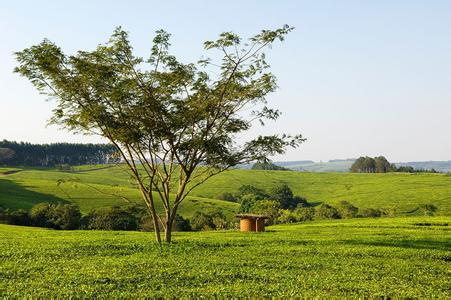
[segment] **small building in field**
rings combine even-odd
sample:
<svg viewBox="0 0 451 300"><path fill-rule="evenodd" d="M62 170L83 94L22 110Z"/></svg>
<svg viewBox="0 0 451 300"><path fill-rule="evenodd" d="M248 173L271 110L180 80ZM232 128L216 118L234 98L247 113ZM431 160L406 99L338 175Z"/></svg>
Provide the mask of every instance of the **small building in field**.
<svg viewBox="0 0 451 300"><path fill-rule="evenodd" d="M236 216L241 219L240 220L240 231L245 232L261 232L265 231L265 221L268 217L263 215L249 214L240 214Z"/></svg>

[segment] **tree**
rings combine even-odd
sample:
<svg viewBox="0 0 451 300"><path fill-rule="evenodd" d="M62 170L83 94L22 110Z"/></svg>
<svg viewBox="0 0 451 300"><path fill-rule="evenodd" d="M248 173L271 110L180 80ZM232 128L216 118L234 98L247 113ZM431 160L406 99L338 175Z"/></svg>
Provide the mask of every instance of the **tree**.
<svg viewBox="0 0 451 300"><path fill-rule="evenodd" d="M215 229L215 225L213 221L213 217L209 214L203 212L197 211L196 211L192 217L190 221L191 226L194 231L198 231Z"/></svg>
<svg viewBox="0 0 451 300"><path fill-rule="evenodd" d="M256 162L252 167L251 169L254 170L275 170L288 171L289 169L282 167L270 162Z"/></svg>
<svg viewBox="0 0 451 300"><path fill-rule="evenodd" d="M251 196L257 200L261 200L269 197L269 195L263 190L254 186L250 185L243 185L238 188L239 197L242 198L246 196Z"/></svg>
<svg viewBox="0 0 451 300"><path fill-rule="evenodd" d="M329 205L325 203L323 203L315 209L315 217L319 219L339 219L340 217L340 215L338 211L334 207Z"/></svg>
<svg viewBox="0 0 451 300"><path fill-rule="evenodd" d="M286 209L292 209L296 208L298 204L305 202L306 202L304 198L298 197L293 196L293 192L287 184L281 184L272 188L271 192L269 196L270 199L278 201L280 204L281 208Z"/></svg>
<svg viewBox="0 0 451 300"><path fill-rule="evenodd" d="M4 163L7 162L12 159L15 155L15 151L9 148L0 148L0 163Z"/></svg>
<svg viewBox="0 0 451 300"><path fill-rule="evenodd" d="M139 209L138 207L127 205L129 206L118 206L102 207L97 209L90 212L87 219L87 228L97 230L137 230L140 224Z"/></svg>
<svg viewBox="0 0 451 300"><path fill-rule="evenodd" d="M379 156L374 158L375 164L376 173L386 173L390 171L391 167L391 166L388 160L383 156Z"/></svg>
<svg viewBox="0 0 451 300"><path fill-rule="evenodd" d="M347 201L342 200L342 201L339 202L337 206L337 209L341 218L353 218L357 216L358 212L358 208L353 205Z"/></svg>
<svg viewBox="0 0 451 300"><path fill-rule="evenodd" d="M352 165L350 169L351 171L352 172L359 173L363 171L363 165L365 158L363 157L359 157Z"/></svg>
<svg viewBox="0 0 451 300"><path fill-rule="evenodd" d="M367 156L363 157L361 157L356 160L351 167L351 172L366 173L375 173L376 171L376 164L375 159Z"/></svg>
<svg viewBox="0 0 451 300"><path fill-rule="evenodd" d="M51 221L52 217L53 205L49 203L38 203L31 208L30 215L31 219L34 226L43 227L53 227L53 225Z"/></svg>
<svg viewBox="0 0 451 300"><path fill-rule="evenodd" d="M62 126L70 131L101 135L110 141L116 148L135 180L154 223L156 241L161 242L158 221L164 219L163 226L166 241L171 242L172 225L179 206L190 192L209 178L238 164L256 161L267 161L268 156L283 153L288 146L296 147L305 140L301 135L279 135L259 136L241 144L235 143L235 137L248 130L257 122L263 125L266 120L275 120L280 116L280 111L266 107L266 96L276 89L276 78L269 71L263 50L278 40L282 41L293 28L286 25L276 30L264 30L244 42L239 36L231 32L222 33L217 40L204 42L205 50L217 50L223 58L217 64L208 58L194 63L184 64L169 53L170 34L162 30L156 32L149 59L145 60L134 55L126 32L120 28L116 29L107 44L98 46L94 51L80 51L68 57L58 46L46 39L39 44L15 53L19 65L14 71L30 80L39 91L55 99L57 103L51 122ZM165 215L161 216L156 211L156 198L162 201Z"/></svg>
<svg viewBox="0 0 451 300"><path fill-rule="evenodd" d="M267 216L266 223L269 224L273 224L276 219L280 216L280 209L281 207L279 202L275 200L260 200L256 202L255 203L252 209L252 212L255 213Z"/></svg>

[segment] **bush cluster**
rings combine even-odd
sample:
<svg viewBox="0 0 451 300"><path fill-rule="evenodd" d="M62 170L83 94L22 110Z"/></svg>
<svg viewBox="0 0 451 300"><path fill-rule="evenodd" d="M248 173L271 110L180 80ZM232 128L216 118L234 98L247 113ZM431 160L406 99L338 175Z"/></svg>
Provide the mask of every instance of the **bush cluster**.
<svg viewBox="0 0 451 300"><path fill-rule="evenodd" d="M266 221L267 225L281 223L300 222L317 219L336 219L380 217L392 217L396 215L396 207L388 207L379 209L371 208L359 208L347 201L340 201L334 206L324 203L314 207L304 198L298 196L294 196L290 188L285 183L274 187L268 192L250 185L244 185L239 188L236 198L241 203L240 210L241 213L249 213L262 214L268 217ZM420 206L413 211L425 215L434 215L437 209L434 205L426 204Z"/></svg>
<svg viewBox="0 0 451 300"><path fill-rule="evenodd" d="M61 230L70 230L74 229L91 230L95 230L154 231L154 224L147 212L143 207L135 205L117 206L104 207L93 210L86 215L82 215L78 207L73 204L63 204L39 203L32 208L30 212L23 210L12 211L8 209L4 209L0 207L0 223L15 225L32 226L50 228ZM186 231L217 230L237 228L237 220L228 218L222 211L218 210L203 212L195 212L191 220L184 218L180 215L176 215L173 225L173 231ZM160 229L164 228L160 223Z"/></svg>
<svg viewBox="0 0 451 300"><path fill-rule="evenodd" d="M153 224L148 216L147 211L142 207L136 205L118 206L104 207L93 210L86 215L82 215L78 207L73 204L63 204L39 203L32 207L31 211L20 210L12 211L8 209L4 209L0 207L0 223L16 225L42 227L60 230L71 230L75 229L90 230L143 230L141 231L153 230ZM176 215L173 231L191 231L190 221L178 215Z"/></svg>
<svg viewBox="0 0 451 300"><path fill-rule="evenodd" d="M237 219L233 218L234 219L229 219L222 211L218 210L214 210L209 212L202 212L196 211L193 215L190 221L191 226L193 231L216 230L233 229L237 228L238 224Z"/></svg>

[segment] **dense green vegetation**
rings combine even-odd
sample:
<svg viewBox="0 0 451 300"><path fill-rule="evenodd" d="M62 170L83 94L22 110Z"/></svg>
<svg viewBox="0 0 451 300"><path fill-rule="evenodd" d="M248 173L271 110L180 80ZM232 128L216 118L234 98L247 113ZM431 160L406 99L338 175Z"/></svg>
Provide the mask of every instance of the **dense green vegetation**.
<svg viewBox="0 0 451 300"><path fill-rule="evenodd" d="M439 172L433 168L429 169L419 168L415 168L412 166L397 166L394 164L389 162L384 156L372 157L365 156L359 158L354 162L350 168L350 171L356 173L383 173L392 172L415 173L435 173Z"/></svg>
<svg viewBox="0 0 451 300"><path fill-rule="evenodd" d="M268 191L275 186L285 182L296 196L305 197L310 203L317 204L324 202L334 205L345 200L360 208L393 208L401 215L415 215L419 205L430 204L437 206L437 215L449 215L451 211L451 176L446 174L413 174L399 173L377 174L329 173L307 173L291 171L232 170L212 178L203 185L199 186L182 205L180 214L188 218L198 210L219 208L229 215L238 211L239 203L217 200L226 193L235 194L242 185L250 185ZM0 177L0 206L15 209L29 209L34 205L41 202L72 202L78 205L84 214L93 209L116 204L120 205L126 203L118 195L124 196L140 203L140 196L129 176L121 166L84 166L75 168L75 172L65 172L47 169L28 169L12 174ZM57 185L59 179L70 180ZM3 168L0 172L6 172L10 169Z"/></svg>
<svg viewBox="0 0 451 300"><path fill-rule="evenodd" d="M17 166L28 166L51 167L62 165L74 165L97 164L110 163L118 161L115 147L110 144L88 144L64 143L42 144L35 144L2 140L0 143L0 165L3 164Z"/></svg>
<svg viewBox="0 0 451 300"><path fill-rule="evenodd" d="M0 225L0 295L14 297L138 297L190 296L194 297L218 295L225 297L299 296L320 297L334 297L449 298L449 279L451 238L449 232L450 217L416 217L411 218L358 219L326 221L269 227L266 233L242 233L235 231L215 231L195 233L175 233L175 244L158 246L153 240L152 233L131 232L59 231L4 225Z"/></svg>
<svg viewBox="0 0 451 300"><path fill-rule="evenodd" d="M251 169L254 170L275 170L284 171L289 170L289 169L282 167L270 162L256 162L256 163L252 165Z"/></svg>

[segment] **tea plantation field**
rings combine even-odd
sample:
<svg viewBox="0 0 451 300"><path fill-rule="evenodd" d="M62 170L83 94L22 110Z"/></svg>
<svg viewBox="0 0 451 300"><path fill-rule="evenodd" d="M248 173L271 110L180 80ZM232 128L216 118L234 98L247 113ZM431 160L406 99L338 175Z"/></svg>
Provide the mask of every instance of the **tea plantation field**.
<svg viewBox="0 0 451 300"><path fill-rule="evenodd" d="M242 233L235 231L220 231L185 233L175 233L174 244L159 246L152 241L152 233L134 232L60 231L4 225L0 225L0 296L13 298L106 297L194 297L219 295L223 297L257 297L276 296L373 298L378 297L405 298L434 298L447 299L451 298L450 287L451 251L450 217L405 217L399 218L362 219L325 221L269 227L265 233Z"/></svg>
<svg viewBox="0 0 451 300"><path fill-rule="evenodd" d="M238 208L239 204L218 200L218 196L225 192L235 193L241 185L248 184L267 190L280 183L287 183L296 195L306 197L308 201L317 204L324 202L333 204L345 199L358 207L384 208L395 207L398 215L415 215L416 208L423 204L433 204L438 208L437 215L451 215L451 174L416 174L398 173L376 174L334 173L308 173L291 171L232 170L212 178L203 185L198 187L181 207L181 214L189 218L195 210L219 208L231 216ZM85 166L76 168L75 172L64 172L48 169L12 169L18 172L0 176L0 206L15 209L23 208L28 209L38 202L76 202L84 213L96 207L125 203L117 195L125 196L133 201L141 201L140 196L123 166ZM61 179L70 181L57 186L57 181ZM2 168L0 173L6 172L10 169Z"/></svg>

